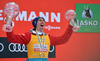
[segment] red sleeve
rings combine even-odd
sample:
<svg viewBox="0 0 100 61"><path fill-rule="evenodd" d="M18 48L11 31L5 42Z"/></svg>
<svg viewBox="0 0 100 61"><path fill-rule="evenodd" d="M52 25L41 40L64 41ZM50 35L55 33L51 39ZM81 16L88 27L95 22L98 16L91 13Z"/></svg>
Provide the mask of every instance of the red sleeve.
<svg viewBox="0 0 100 61"><path fill-rule="evenodd" d="M29 42L31 38L31 33L27 32L22 34L17 34L17 35L12 32L14 31L10 32L6 32L8 41L12 43L18 43L27 45Z"/></svg>
<svg viewBox="0 0 100 61"><path fill-rule="evenodd" d="M50 40L50 46L52 46L62 44L67 42L71 36L73 32L72 30L72 26L69 25L65 32L62 36L53 36L49 34L48 33Z"/></svg>

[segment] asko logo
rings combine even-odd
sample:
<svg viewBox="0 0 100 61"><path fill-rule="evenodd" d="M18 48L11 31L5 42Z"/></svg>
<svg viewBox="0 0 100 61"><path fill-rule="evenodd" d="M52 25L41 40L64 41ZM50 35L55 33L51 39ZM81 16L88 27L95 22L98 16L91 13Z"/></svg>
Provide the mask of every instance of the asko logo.
<svg viewBox="0 0 100 61"><path fill-rule="evenodd" d="M47 22L55 22L60 23L60 13L48 12L42 13L44 12L39 12L39 16L42 16L45 20ZM27 16L27 13L30 13L26 11L21 11L17 17L14 19L17 21L31 21L36 17L37 17L36 13L33 11L31 11L29 16ZM50 25L49 25L44 28L49 30L54 29L60 29L59 25L58 27L54 26L50 27ZM0 10L0 20L4 20L5 18L1 15L3 15L3 10ZM13 21L13 25L14 27L14 23ZM51 20L50 21L50 19L51 19Z"/></svg>

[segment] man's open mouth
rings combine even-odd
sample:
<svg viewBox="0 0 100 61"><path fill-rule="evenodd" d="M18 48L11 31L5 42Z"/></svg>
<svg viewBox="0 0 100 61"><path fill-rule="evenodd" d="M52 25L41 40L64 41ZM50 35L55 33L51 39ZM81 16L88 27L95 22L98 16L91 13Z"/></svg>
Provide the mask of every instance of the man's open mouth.
<svg viewBox="0 0 100 61"><path fill-rule="evenodd" d="M41 26L43 27L45 25L42 24Z"/></svg>

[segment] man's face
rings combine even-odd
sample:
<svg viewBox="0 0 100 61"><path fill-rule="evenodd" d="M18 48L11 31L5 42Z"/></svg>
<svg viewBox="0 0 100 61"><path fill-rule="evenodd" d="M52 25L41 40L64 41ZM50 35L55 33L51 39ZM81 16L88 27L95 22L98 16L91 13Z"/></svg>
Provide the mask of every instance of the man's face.
<svg viewBox="0 0 100 61"><path fill-rule="evenodd" d="M36 30L41 31L44 29L45 24L45 20L43 18L39 18L37 22L37 25Z"/></svg>

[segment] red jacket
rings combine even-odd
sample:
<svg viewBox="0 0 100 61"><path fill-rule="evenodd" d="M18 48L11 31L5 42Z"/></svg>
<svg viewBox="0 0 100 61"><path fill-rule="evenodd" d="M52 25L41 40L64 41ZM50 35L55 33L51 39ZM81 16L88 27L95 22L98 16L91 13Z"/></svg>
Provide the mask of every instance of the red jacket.
<svg viewBox="0 0 100 61"><path fill-rule="evenodd" d="M9 42L16 43L24 44L27 45L30 41L31 38L31 34L32 33L28 32L21 34L17 34L17 35L12 32L14 31L10 32L6 32L7 36ZM71 36L73 31L72 30L72 26L69 25L65 32L62 36L53 36L49 34L48 34L50 41L50 46L52 46L62 44L68 41Z"/></svg>

